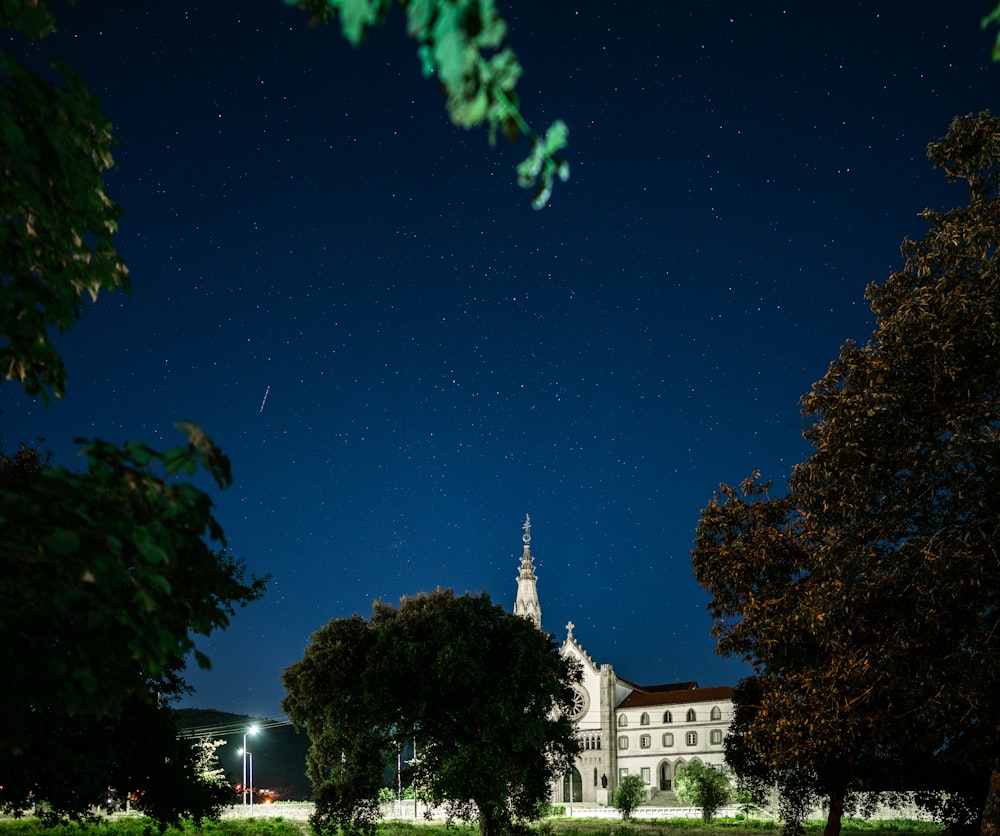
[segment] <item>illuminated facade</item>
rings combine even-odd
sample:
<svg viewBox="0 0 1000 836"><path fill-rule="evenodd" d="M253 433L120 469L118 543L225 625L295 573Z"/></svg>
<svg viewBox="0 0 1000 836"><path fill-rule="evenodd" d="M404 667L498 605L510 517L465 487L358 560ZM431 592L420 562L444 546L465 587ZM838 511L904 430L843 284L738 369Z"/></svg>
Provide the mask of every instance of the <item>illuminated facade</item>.
<svg viewBox="0 0 1000 836"><path fill-rule="evenodd" d="M553 791L552 802L558 804L609 805L618 781L627 774L640 775L646 783L649 803L666 805L675 804L674 777L681 766L694 761L719 766L723 764L723 740L732 716L732 688L727 686L700 688L695 681L642 687L618 676L610 664L596 664L573 634L574 624L569 622L560 652L579 661L584 675L576 690L573 713L582 747L574 768ZM541 611L530 545L530 516L524 523L523 549L514 612L529 618L541 629Z"/></svg>

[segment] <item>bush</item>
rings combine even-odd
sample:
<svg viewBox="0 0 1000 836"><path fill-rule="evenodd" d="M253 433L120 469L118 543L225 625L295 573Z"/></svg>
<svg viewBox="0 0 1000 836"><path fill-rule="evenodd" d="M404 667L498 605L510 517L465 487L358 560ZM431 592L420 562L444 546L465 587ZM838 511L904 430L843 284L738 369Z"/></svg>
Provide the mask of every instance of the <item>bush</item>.
<svg viewBox="0 0 1000 836"><path fill-rule="evenodd" d="M646 794L645 784L639 775L626 775L620 782L614 793L613 800L613 806L619 810L624 820L629 821L635 809L645 800Z"/></svg>
<svg viewBox="0 0 1000 836"><path fill-rule="evenodd" d="M678 769L676 792L682 802L701 808L703 822L710 822L719 809L729 801L732 795L732 787L726 771L701 764L696 761Z"/></svg>

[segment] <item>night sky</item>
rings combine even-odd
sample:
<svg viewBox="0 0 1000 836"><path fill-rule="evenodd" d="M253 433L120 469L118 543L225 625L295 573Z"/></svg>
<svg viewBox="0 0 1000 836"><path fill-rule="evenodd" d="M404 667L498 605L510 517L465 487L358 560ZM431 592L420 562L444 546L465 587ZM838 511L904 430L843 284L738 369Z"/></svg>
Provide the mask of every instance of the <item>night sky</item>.
<svg viewBox="0 0 1000 836"><path fill-rule="evenodd" d="M281 669L299 659L311 633L331 618L370 613L371 603L440 587L487 592L508 610L513 604L525 513L530 513L544 627L563 639L568 620L594 661L641 685L694 679L704 686L734 684L746 669L715 655L706 595L691 577L690 550L699 515L721 481L735 483L757 468L781 485L805 454L799 398L824 372L845 339L866 340L874 325L862 291L901 266L900 241L924 234L918 211L964 200L925 159L926 143L943 135L953 116L995 107L1000 68L988 62L994 33L978 29L993 0L965 3L835 3L499 2L526 73L518 87L525 115L540 130L557 117L569 124L572 177L538 213L512 171L528 144L488 146L486 132L453 128L435 82L424 79L400 9L356 51L335 28L308 28L306 15L275 0L148 3L80 0L74 8L54 2L61 31L31 51L36 63L56 56L76 66L101 100L120 143L109 191L125 212L117 242L134 281L132 295L106 294L59 343L70 372L67 397L47 408L7 382L0 389L2 445L44 438L63 464L72 463L75 436L139 440L161 449L182 441L171 425L186 418L199 422L233 460L234 485L213 495L231 548L257 573L274 575L264 599L239 612L228 630L200 643L214 669L189 672L195 693L182 704L266 716L280 715Z"/></svg>

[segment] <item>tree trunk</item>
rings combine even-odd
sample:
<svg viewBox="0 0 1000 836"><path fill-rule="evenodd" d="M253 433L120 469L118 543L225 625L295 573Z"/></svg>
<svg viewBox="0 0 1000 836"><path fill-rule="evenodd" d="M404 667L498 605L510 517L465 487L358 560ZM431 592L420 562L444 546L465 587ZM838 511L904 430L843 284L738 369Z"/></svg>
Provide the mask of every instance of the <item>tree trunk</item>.
<svg viewBox="0 0 1000 836"><path fill-rule="evenodd" d="M479 829L479 836L498 836L497 831L498 829L492 809L487 806L477 804L478 809Z"/></svg>
<svg viewBox="0 0 1000 836"><path fill-rule="evenodd" d="M982 836L1000 836L1000 771L993 767L990 776L989 786L983 809L980 832Z"/></svg>
<svg viewBox="0 0 1000 836"><path fill-rule="evenodd" d="M839 836L841 829L841 824L843 813L844 802L843 793L829 796L829 811L828 816L824 830L824 836Z"/></svg>

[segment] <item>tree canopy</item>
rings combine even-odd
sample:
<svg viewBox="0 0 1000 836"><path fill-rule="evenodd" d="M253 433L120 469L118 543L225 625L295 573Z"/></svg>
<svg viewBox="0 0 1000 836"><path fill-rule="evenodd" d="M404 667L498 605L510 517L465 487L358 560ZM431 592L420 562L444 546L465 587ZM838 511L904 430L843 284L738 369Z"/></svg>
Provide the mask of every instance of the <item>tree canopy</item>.
<svg viewBox="0 0 1000 836"><path fill-rule="evenodd" d="M285 670L283 677L287 695L281 706L295 725L308 731L311 743L307 766L317 804L313 824L322 831L341 826L366 828L374 820L378 792L383 782L383 769L404 742L414 740L417 754L410 774L418 796L435 805L446 805L450 816L478 819L483 836L508 832L518 822L537 818L548 796L550 781L564 772L579 749L569 716L578 669L560 653L554 638L537 630L529 620L510 614L492 603L487 595L457 597L451 590L403 598L397 608L378 602L369 621L358 616L332 620L312 636L302 659Z"/></svg>
<svg viewBox="0 0 1000 836"><path fill-rule="evenodd" d="M767 484L751 478L738 491L725 485L702 514L693 556L696 577L711 593L720 653L740 655L754 665L760 697L744 727L742 744L770 767L828 776L819 783L839 794L879 762L913 754L977 767L981 776L998 774L997 736L1000 726L997 667L1000 572L996 538L1000 525L1000 408L996 391L1000 373L1000 121L987 112L954 119L945 137L927 147L932 164L967 189L967 204L945 211L923 210L929 229L922 240L903 242L904 267L866 292L878 324L866 346L848 343L803 401L812 455L794 470L785 497L771 497ZM996 810L983 816L984 833L1000 822ZM987 796L984 776L979 798Z"/></svg>
<svg viewBox="0 0 1000 836"><path fill-rule="evenodd" d="M22 382L28 394L62 397L66 386L66 368L47 333L54 327L61 332L69 328L101 290L128 289L128 273L115 248L113 237L121 211L107 194L102 174L113 166L111 125L77 73L64 63L53 67L63 83L51 81L26 68L9 49L0 50L0 163L3 180L0 199L0 365L4 378ZM43 3L26 3L19 0L0 0L0 18L8 28L36 41L53 31L54 20Z"/></svg>
<svg viewBox="0 0 1000 836"><path fill-rule="evenodd" d="M521 65L514 51L503 45L508 29L492 0L399 0L407 15L407 32L419 43L418 54L424 76L438 79L447 98L447 110L453 123L467 129L486 123L491 146L499 132L512 141L523 135L531 141L531 153L516 167L520 186L533 190L533 208L540 209L547 205L556 179L569 180L569 164L560 154L567 145L568 129L564 122L558 119L541 136L531 127L521 112L515 88L522 73ZM391 0L284 0L288 4L306 10L314 22L328 23L339 17L343 34L355 47L363 41L370 27L384 23L391 7Z"/></svg>

